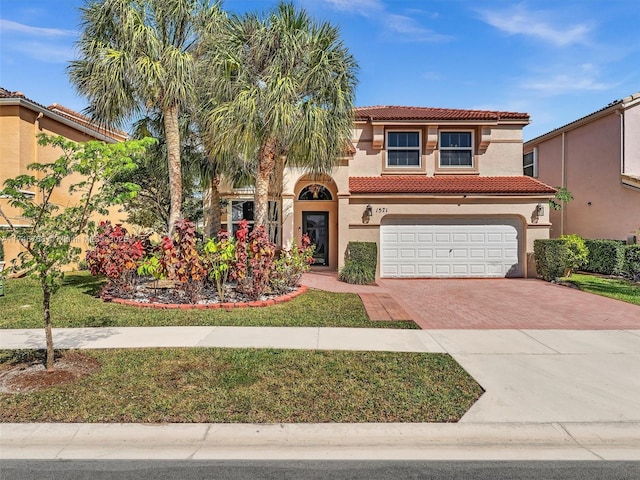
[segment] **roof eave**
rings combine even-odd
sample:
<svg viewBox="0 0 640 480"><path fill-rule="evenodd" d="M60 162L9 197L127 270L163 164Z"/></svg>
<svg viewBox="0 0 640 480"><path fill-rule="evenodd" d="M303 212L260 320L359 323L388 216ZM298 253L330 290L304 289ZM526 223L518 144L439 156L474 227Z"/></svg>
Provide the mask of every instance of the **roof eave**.
<svg viewBox="0 0 640 480"><path fill-rule="evenodd" d="M0 105L15 106L23 107L42 114L65 125L75 129L99 140L109 143L117 143L121 140L118 139L100 132L94 129L78 123L61 114L52 111L47 108L34 103L24 98L10 97L0 98Z"/></svg>

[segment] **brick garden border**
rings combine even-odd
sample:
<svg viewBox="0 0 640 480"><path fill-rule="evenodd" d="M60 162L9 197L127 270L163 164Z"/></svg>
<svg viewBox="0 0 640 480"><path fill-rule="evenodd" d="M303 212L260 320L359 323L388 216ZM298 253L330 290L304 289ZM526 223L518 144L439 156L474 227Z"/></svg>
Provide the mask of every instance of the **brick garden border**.
<svg viewBox="0 0 640 480"><path fill-rule="evenodd" d="M246 302L232 302L201 304L176 304L140 302L133 300L117 298L113 298L111 302L129 306L158 309L161 310L175 309L186 310L199 310L220 309L229 310L237 308L260 307L265 307L277 304L285 303L290 301L294 298L304 293L308 290L307 286L301 284L298 289L288 294L265 300L261 300Z"/></svg>

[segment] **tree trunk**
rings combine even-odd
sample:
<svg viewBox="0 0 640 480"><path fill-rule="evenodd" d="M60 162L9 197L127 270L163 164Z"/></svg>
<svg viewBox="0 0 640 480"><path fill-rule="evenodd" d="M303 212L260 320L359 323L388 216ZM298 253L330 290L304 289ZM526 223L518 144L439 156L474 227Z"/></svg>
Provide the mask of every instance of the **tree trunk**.
<svg viewBox="0 0 640 480"><path fill-rule="evenodd" d="M203 231L205 238L211 238L219 233L221 229L220 195L218 189L219 179L217 176L209 181L210 183L208 195L203 195Z"/></svg>
<svg viewBox="0 0 640 480"><path fill-rule="evenodd" d="M275 154L276 142L273 140L268 140L262 147L259 153L258 164L258 170L256 178L254 209L254 227L263 226L267 227L268 213L268 197L270 180L275 164Z"/></svg>
<svg viewBox="0 0 640 480"><path fill-rule="evenodd" d="M180 138L178 122L178 106L172 106L163 110L164 124L166 142L168 157L169 185L170 193L170 211L168 229L170 235L173 233L175 222L182 217L181 209L182 203L182 181L180 151Z"/></svg>
<svg viewBox="0 0 640 480"><path fill-rule="evenodd" d="M47 350L46 353L46 369L49 373L54 370L54 347L53 342L51 321L50 312L51 288L45 278L41 278L41 283L43 294L43 309L45 329L46 343Z"/></svg>

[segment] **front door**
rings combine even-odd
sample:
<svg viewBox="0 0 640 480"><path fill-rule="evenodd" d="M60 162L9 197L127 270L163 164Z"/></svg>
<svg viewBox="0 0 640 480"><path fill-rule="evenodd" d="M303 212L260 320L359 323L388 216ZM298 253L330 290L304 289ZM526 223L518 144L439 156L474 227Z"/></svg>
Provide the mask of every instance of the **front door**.
<svg viewBox="0 0 640 480"><path fill-rule="evenodd" d="M328 218L328 212L302 212L302 222L303 234L307 234L315 247L314 252L314 265L329 266L329 254L328 249L329 245Z"/></svg>

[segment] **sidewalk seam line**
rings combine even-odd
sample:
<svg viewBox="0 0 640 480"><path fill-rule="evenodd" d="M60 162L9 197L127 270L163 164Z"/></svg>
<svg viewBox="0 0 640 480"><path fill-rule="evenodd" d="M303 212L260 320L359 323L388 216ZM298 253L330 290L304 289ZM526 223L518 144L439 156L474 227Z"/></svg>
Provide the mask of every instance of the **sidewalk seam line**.
<svg viewBox="0 0 640 480"><path fill-rule="evenodd" d="M525 329L519 329L519 331L528 337L546 348L550 349L553 352L555 352L555 354L561 355L563 354L559 351L543 343L543 342L529 334Z"/></svg>
<svg viewBox="0 0 640 480"><path fill-rule="evenodd" d="M560 422L556 424L574 441L576 445L590 453L600 460L605 460L605 458L600 455L596 453L586 446L580 443L567 429L563 423Z"/></svg>

